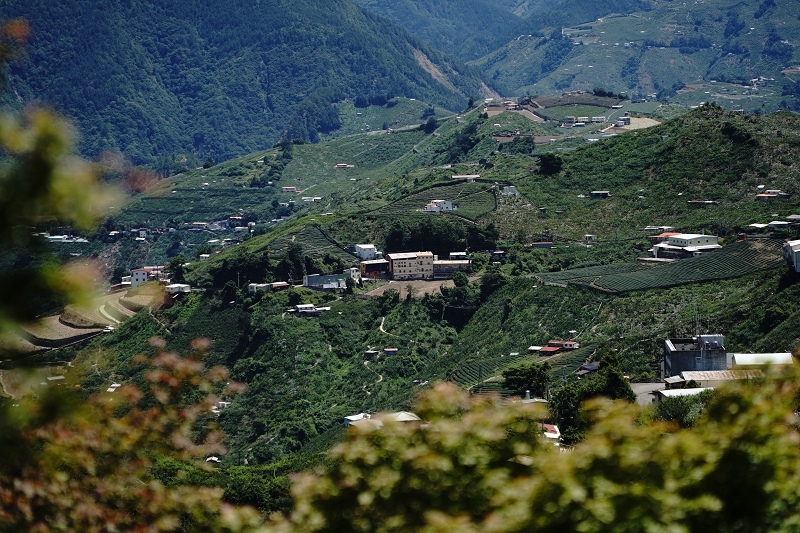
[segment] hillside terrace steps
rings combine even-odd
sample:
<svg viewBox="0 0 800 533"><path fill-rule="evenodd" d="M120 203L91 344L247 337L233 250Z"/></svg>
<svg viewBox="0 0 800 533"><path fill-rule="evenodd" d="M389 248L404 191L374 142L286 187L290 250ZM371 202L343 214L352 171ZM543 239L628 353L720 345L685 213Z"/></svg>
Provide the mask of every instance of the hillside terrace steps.
<svg viewBox="0 0 800 533"><path fill-rule="evenodd" d="M75 328L61 322L59 314L41 319L35 323L22 326L20 330L20 336L25 340L36 346L51 348L55 348L90 338L104 331L103 328Z"/></svg>
<svg viewBox="0 0 800 533"><path fill-rule="evenodd" d="M109 300L104 304L103 308L108 315L121 322L133 317L136 313L120 304L119 300L115 301L113 300Z"/></svg>

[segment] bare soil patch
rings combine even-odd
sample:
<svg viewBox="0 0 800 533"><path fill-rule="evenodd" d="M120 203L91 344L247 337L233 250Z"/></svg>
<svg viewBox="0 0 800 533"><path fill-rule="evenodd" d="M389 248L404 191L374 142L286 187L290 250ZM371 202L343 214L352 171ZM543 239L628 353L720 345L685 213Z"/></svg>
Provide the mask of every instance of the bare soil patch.
<svg viewBox="0 0 800 533"><path fill-rule="evenodd" d="M417 280L391 281L365 294L372 296L381 296L388 290L395 290L399 292L401 299L405 297L410 286L413 292L413 296L420 297L426 294L441 294L441 287L443 286L451 288L454 287L453 281L449 279L445 280Z"/></svg>

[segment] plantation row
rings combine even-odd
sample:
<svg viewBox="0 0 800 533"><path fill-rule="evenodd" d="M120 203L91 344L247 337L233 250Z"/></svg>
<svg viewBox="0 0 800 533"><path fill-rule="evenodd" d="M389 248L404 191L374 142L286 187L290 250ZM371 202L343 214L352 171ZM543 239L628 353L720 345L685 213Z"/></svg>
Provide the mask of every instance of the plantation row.
<svg viewBox="0 0 800 533"><path fill-rule="evenodd" d="M594 282L594 286L610 291L619 292L664 288L686 284L739 277L761 271L780 267L783 263L779 243L775 241L742 241L715 252L679 261L648 270L605 276Z"/></svg>
<svg viewBox="0 0 800 533"><path fill-rule="evenodd" d="M290 242L294 242L302 247L304 254L315 258L320 258L329 253L349 264L356 265L357 261L355 257L342 250L342 248L328 239L319 229L314 226L305 226L302 230L297 233L284 235L275 239L271 244L273 251L278 255L284 252L288 246Z"/></svg>
<svg viewBox="0 0 800 533"><path fill-rule="evenodd" d="M499 374L505 369L514 363L524 358L529 357L526 353L520 353L516 355L501 355L488 358L478 361L469 362L453 371L449 379L463 386L468 387L480 382L488 378Z"/></svg>
<svg viewBox="0 0 800 533"><path fill-rule="evenodd" d="M494 194L485 184L475 183L460 183L451 186L439 187L434 187L406 197L387 206L371 212L372 215L385 216L394 216L416 214L421 214L421 209L433 199L443 199L451 201L453 205L458 207L456 214L469 219L475 219L495 210L496 206L496 200Z"/></svg>
<svg viewBox="0 0 800 533"><path fill-rule="evenodd" d="M645 263L615 263L611 264L565 270L558 272L541 273L536 275L540 280L548 282L557 282L578 284L579 283L590 283L601 277L606 276L640 271L652 268L652 266Z"/></svg>

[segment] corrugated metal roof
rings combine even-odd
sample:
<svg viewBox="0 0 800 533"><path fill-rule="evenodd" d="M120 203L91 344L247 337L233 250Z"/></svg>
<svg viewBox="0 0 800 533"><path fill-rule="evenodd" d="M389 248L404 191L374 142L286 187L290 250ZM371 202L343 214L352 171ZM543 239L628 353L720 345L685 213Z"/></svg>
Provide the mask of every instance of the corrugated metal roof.
<svg viewBox="0 0 800 533"><path fill-rule="evenodd" d="M703 387L701 388L691 388L663 390L656 391L656 394L659 394L665 397L669 397L690 396L699 394L707 390L714 390L714 387Z"/></svg>
<svg viewBox="0 0 800 533"><path fill-rule="evenodd" d="M715 381L728 380L751 379L763 378L763 372L758 369L732 369L730 370L702 371L685 371L681 372L681 376L687 381L691 380L700 381Z"/></svg>

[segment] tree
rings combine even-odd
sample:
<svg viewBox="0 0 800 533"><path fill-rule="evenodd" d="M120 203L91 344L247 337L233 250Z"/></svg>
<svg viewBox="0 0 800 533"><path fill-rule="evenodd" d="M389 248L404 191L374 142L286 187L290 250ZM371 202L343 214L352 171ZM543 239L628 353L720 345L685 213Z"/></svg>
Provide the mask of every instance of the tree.
<svg viewBox="0 0 800 533"><path fill-rule="evenodd" d="M553 175L558 173L561 171L563 164L563 160L558 155L546 153L539 156L539 170L542 175Z"/></svg>
<svg viewBox="0 0 800 533"><path fill-rule="evenodd" d="M185 269L184 265L187 261L185 257L180 255L174 257L167 263L166 267L167 271L171 274L172 281L176 283L185 283Z"/></svg>
<svg viewBox="0 0 800 533"><path fill-rule="evenodd" d="M529 391L531 395L538 397L545 397L549 381L550 364L546 362L542 363L533 362L525 364L514 366L504 371L502 375L505 381L505 387L520 394L524 394Z"/></svg>
<svg viewBox="0 0 800 533"><path fill-rule="evenodd" d="M191 352L184 357L163 350L163 342L153 341L158 355L153 359L146 392L129 385L85 399L78 388L52 385L22 398L0 398L0 502L0 531L107 531L112 530L173 531L179 529L200 529L212 531L246 531L258 526L260 519L254 511L222 504L220 490L177 482L169 487L152 477L150 469L159 455L204 463L205 454L222 451L219 433L196 422L217 401L212 395L195 404L185 402L188 393L204 395L221 388L228 375L221 369L204 370L200 357L208 343L196 342ZM93 166L72 155L72 131L63 120L45 109L32 109L19 116L4 111L0 117L0 242L3 254L12 254L27 266L0 270L0 333L29 317L34 309L29 302L54 296L71 297L90 291L93 272L83 265L59 266L31 230L42 219L89 229L115 195L107 186L100 184ZM17 20L0 27L0 63L4 63L27 33L27 25ZM4 350L5 360L13 355Z"/></svg>
<svg viewBox="0 0 800 533"><path fill-rule="evenodd" d="M454 273L452 277L453 283L456 288L466 287L469 282L467 275L463 272L458 271Z"/></svg>
<svg viewBox="0 0 800 533"><path fill-rule="evenodd" d="M530 404L501 403L499 399L471 397L451 384L440 384L419 398L415 411L427 422L422 428L386 423L380 431L351 432L348 441L337 446L319 473L299 476L293 488L295 507L284 530L298 532L348 531L367 532L432 531L472 532L579 531L594 533L613 531L792 531L800 519L800 449L796 445L799 433L793 421L796 408L796 378L791 376L751 387L746 385L720 390L692 430L661 422L642 422L641 409L633 403L596 399L585 405L584 414L592 423L584 441L565 453L541 443L538 423L547 415Z"/></svg>
<svg viewBox="0 0 800 533"><path fill-rule="evenodd" d="M152 477L152 470L158 456L203 463L206 456L223 452L220 433L202 430L200 442L196 436L198 417L208 412L218 399L210 393L227 380L227 371L220 368L204 369L201 357L209 343L197 340L191 351L183 356L163 350L163 341L155 340L156 356L150 362L152 369L147 375L149 390L143 391L129 384L113 392L102 392L83 401L74 389L50 387L39 398L29 397L14 402L3 400L0 404L0 448L5 459L0 466L0 531L106 531L110 530L173 531L180 529L201 529L207 531L244 531L254 529L262 521L254 510L242 507L235 508L221 502L222 490L214 488L191 486L178 480L169 486ZM198 404L185 405L185 398L188 391L209 394Z"/></svg>

